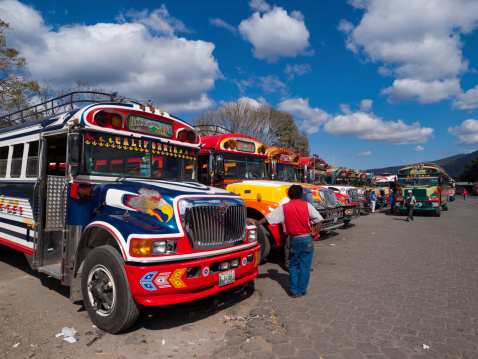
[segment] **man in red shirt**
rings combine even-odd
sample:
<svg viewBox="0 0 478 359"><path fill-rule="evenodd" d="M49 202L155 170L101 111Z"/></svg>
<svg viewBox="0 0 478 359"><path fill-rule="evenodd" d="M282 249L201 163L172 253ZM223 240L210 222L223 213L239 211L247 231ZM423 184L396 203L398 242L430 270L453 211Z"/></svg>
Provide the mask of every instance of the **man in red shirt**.
<svg viewBox="0 0 478 359"><path fill-rule="evenodd" d="M289 188L288 195L290 201L272 211L258 222L255 222L256 225L267 223L274 224L285 223L287 232L290 236L289 263L289 285L291 296L294 298L300 297L306 294L310 276L310 268L312 261L314 249L313 238L318 235L321 229L321 223L323 219L316 209L309 203L302 200L303 187L299 185L293 185ZM314 231L312 230L309 221L317 225Z"/></svg>
<svg viewBox="0 0 478 359"><path fill-rule="evenodd" d="M468 192L465 188L463 191L464 202L468 201L467 200Z"/></svg>

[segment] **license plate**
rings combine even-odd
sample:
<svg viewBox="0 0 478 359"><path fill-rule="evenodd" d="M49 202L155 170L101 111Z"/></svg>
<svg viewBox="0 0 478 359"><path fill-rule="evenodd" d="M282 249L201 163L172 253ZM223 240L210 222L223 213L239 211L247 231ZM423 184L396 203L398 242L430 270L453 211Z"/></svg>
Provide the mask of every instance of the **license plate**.
<svg viewBox="0 0 478 359"><path fill-rule="evenodd" d="M230 270L225 272L219 273L219 286L222 286L236 282L235 281L235 272L234 270Z"/></svg>
<svg viewBox="0 0 478 359"><path fill-rule="evenodd" d="M338 218L334 218L333 224L334 222L334 224L337 223Z"/></svg>

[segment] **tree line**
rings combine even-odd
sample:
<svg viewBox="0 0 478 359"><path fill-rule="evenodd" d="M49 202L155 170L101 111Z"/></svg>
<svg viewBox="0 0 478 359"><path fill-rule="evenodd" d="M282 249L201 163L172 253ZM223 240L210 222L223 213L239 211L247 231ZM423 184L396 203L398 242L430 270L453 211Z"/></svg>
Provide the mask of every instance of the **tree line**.
<svg viewBox="0 0 478 359"><path fill-rule="evenodd" d="M478 157L473 157L470 163L468 164L463 164L464 169L462 174L460 176L460 181L467 182L478 182Z"/></svg>

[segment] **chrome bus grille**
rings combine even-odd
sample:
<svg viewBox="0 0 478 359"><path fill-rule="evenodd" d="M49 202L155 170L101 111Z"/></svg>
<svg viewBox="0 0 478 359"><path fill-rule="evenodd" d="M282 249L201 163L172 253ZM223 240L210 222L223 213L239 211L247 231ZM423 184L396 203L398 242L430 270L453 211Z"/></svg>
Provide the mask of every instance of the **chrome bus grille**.
<svg viewBox="0 0 478 359"><path fill-rule="evenodd" d="M331 209L337 207L337 200L334 191L327 189L326 189L319 190L319 193L326 206L326 208Z"/></svg>
<svg viewBox="0 0 478 359"><path fill-rule="evenodd" d="M240 203L235 199L231 201L230 199L217 199L205 201L188 200L180 200L180 208L182 223L191 245L194 250L203 250L221 248L226 247L244 242L246 231L246 209L244 203Z"/></svg>
<svg viewBox="0 0 478 359"><path fill-rule="evenodd" d="M353 188L350 188L346 190L348 196L351 198L352 202L359 202L359 195L357 189Z"/></svg>

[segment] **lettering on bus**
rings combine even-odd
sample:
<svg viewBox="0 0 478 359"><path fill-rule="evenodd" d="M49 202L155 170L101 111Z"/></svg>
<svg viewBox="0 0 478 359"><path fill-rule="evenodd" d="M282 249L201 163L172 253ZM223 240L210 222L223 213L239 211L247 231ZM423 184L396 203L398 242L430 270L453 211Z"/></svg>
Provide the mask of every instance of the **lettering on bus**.
<svg viewBox="0 0 478 359"><path fill-rule="evenodd" d="M172 124L155 120L149 119L141 116L129 115L127 119L127 128L131 131L148 134L164 137L172 138L173 136L174 128Z"/></svg>
<svg viewBox="0 0 478 359"><path fill-rule="evenodd" d="M135 138L118 136L112 136L96 133L85 133L84 140L85 145L102 146L109 147L115 149L121 150L138 151L147 153L151 151L154 154L158 154L183 158L191 160L196 160L196 150L188 148L159 142L160 141L143 140Z"/></svg>

